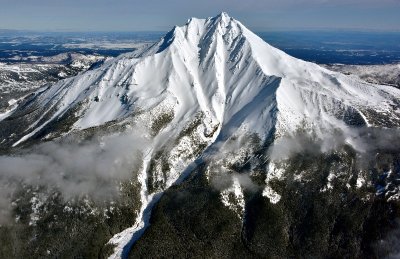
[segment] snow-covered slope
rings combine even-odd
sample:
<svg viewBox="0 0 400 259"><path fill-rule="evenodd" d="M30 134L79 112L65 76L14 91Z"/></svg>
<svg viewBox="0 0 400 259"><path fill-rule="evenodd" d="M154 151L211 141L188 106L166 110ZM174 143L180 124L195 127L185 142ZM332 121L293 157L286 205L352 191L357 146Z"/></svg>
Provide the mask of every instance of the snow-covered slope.
<svg viewBox="0 0 400 259"><path fill-rule="evenodd" d="M27 63L4 63L0 62L0 117L3 117L5 113L9 113L14 107L13 105L13 100L19 100L46 84L54 84L58 81L65 78L74 76L89 69L93 66L96 66L107 58L103 56L91 55L86 55L78 53L63 53L55 56L43 57L31 56L29 60L19 60Z"/></svg>
<svg viewBox="0 0 400 259"><path fill-rule="evenodd" d="M18 144L32 136L45 126L72 109L76 109L79 118L73 125L73 129L83 129L100 125L109 121L123 119L140 109L146 111L161 105L174 113L174 123L183 121L200 111L205 113L208 121L205 125L208 132L212 131L217 126L225 132L231 128L250 129L264 137L274 126L279 134L292 131L301 125L317 125L321 127L328 127L341 121L350 123L343 114L348 113L363 118L356 123L363 123L372 125L376 123L371 115L370 110L380 113L396 124L399 122L399 111L393 108L399 95L398 90L383 86L370 85L327 70L315 64L296 59L269 45L237 21L223 13L217 17L205 19L190 19L185 26L173 28L162 40L148 49L123 55L108 62L100 68L82 75L62 81L51 87L30 101L38 104L48 116L48 120L42 120L34 126L27 125L26 135L13 144Z"/></svg>
<svg viewBox="0 0 400 259"><path fill-rule="evenodd" d="M400 88L400 64L394 64L372 65L356 65L334 64L329 65L325 65L325 67L331 70L343 73L348 75L352 75L357 76L363 80L372 83L377 84L381 84L390 85L395 87Z"/></svg>
<svg viewBox="0 0 400 259"><path fill-rule="evenodd" d="M111 123L131 122L145 128L153 143L143 148L145 156L142 170L138 179L142 186L141 195L142 206L136 225L111 239L118 247L115 255L120 255L134 233L140 233L148 219L146 213L164 189L181 180L204 150L219 147L234 136L257 135L262 144L269 137L278 138L286 134L293 134L299 129L310 129L317 134L338 129L365 126L399 127L400 123L400 90L386 86L374 85L330 71L315 64L296 59L271 46L225 12L213 18L203 19L192 18L183 27L175 27L157 43L146 49L122 55L106 62L99 68L65 80L40 91L20 102L19 106L2 118L0 123L2 142L5 146L20 146L35 138L58 136L62 134L71 133ZM52 125L61 121L69 127L56 127Z"/></svg>

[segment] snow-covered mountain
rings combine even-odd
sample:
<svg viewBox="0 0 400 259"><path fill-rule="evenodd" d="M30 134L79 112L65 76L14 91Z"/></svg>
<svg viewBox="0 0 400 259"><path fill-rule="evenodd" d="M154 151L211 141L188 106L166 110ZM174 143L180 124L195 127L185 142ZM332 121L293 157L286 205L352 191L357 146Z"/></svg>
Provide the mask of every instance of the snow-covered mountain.
<svg viewBox="0 0 400 259"><path fill-rule="evenodd" d="M399 124L399 113L397 109L399 91L390 87L367 84L327 70L315 64L296 59L269 45L262 40L240 23L223 12L217 17L205 19L190 19L184 27L174 27L161 41L147 49L123 55L108 62L100 68L76 77L64 80L22 101L17 113L23 112L23 108L35 106L40 111L40 115L34 126L26 124L23 136L12 144L18 145L36 134L47 125L74 109L78 120L71 127L75 130L98 126L110 121L121 120L139 111L164 110L173 114L173 124L182 124L199 112L205 113L205 135L227 132L231 129L252 131L264 138L274 126L279 134L293 131L304 123L309 126L330 127L341 121L346 124L355 123L382 126L383 121L376 121L371 111L378 112L380 116L387 117L386 123L395 125ZM356 121L348 121L349 117L360 118Z"/></svg>
<svg viewBox="0 0 400 259"><path fill-rule="evenodd" d="M6 114L0 115L0 141L3 148L11 150L36 143L43 139L48 140L91 130L101 130L113 124L136 135L138 126L151 141L149 145L143 148L143 165L136 179L140 184L140 209L134 226L115 236L109 242L118 246L113 256L120 256L125 246L132 243L148 222L149 210L159 198L161 193L174 184L180 182L207 154L229 149L234 151L230 161L241 161L258 148L268 146L271 142L285 136L295 135L299 130L310 131L319 136L339 130L347 131L362 127L396 128L400 126L400 90L387 86L370 84L359 80L292 57L265 42L239 22L224 13L212 18L202 19L191 18L183 27L176 26L154 45L107 61L100 67L41 89L17 103ZM222 201L242 215L244 208L243 188L239 178L235 178L231 187L221 192ZM279 202L279 195L267 185L263 193L273 203ZM228 199L231 192L237 200L234 206ZM256 145L250 145L248 139L256 139ZM269 168L274 172L273 164Z"/></svg>
<svg viewBox="0 0 400 259"><path fill-rule="evenodd" d="M24 97L38 89L44 85L54 84L58 81L65 78L74 76L102 63L106 58L105 56L91 55L86 55L72 52L70 53L63 53L58 55L42 57L36 56L30 56L30 58L18 60L18 63L10 63L0 62L0 112L3 118L5 112L11 110L14 106L15 101Z"/></svg>

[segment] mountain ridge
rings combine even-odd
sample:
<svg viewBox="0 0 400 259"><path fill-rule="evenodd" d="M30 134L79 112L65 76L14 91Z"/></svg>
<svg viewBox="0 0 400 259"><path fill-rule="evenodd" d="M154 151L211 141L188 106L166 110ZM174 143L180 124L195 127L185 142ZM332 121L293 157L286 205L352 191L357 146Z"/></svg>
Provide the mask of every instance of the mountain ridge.
<svg viewBox="0 0 400 259"><path fill-rule="evenodd" d="M58 139L92 129L96 130L109 124L115 124L131 134L145 134L151 143L143 148L143 165L136 179L140 184L140 208L134 226L114 236L109 243L117 246L112 257L121 257L148 225L151 209L165 190L181 181L199 163L198 159L209 152L233 149L238 154L229 160L244 160L251 154L262 148L268 149L272 142L288 135L294 135L300 130L313 132L319 139L337 131L351 132L357 128L395 128L400 126L400 90L386 86L374 85L330 71L315 64L296 59L269 45L239 22L224 13L213 18L203 19L192 18L182 27L176 26L159 41L150 47L125 54L107 61L98 68L41 89L17 103L0 122L0 134L3 146L11 150L30 146L37 141ZM273 204L279 203L281 195L268 184L275 176L279 178L280 172L270 162L263 195ZM238 199L244 199L244 191L237 175L231 189L222 195L229 207L229 193L233 192ZM239 205L243 207L237 214L241 217L245 209L242 200ZM351 144L351 133L345 140ZM250 146L248 139L257 143Z"/></svg>
<svg viewBox="0 0 400 259"><path fill-rule="evenodd" d="M132 112L133 103L139 100L147 87L142 86L141 93L134 90L126 91L110 91L110 84L114 87L125 85L127 89L138 85L136 75L140 76L142 67L146 67L147 62L155 63L151 69L164 71L162 78L156 78L160 84L165 84L166 89L161 88L156 89L160 94L164 91L175 91L170 87L174 82L168 82L179 76L173 74L187 74L186 78L174 84L194 85L194 97L200 105L201 110L211 112L214 118L218 117L220 123L223 116L219 110L224 110L228 113L235 108L231 105L225 109L223 103L218 108L216 98L221 99L221 103L225 101L228 105L234 101L240 102L239 94L233 88L239 88L243 91L252 92L241 84L235 73L244 74L248 71L263 73L265 77L276 76L284 79L278 89L278 96L281 116L278 121L284 121L278 125L283 127L286 121L284 110L293 112L306 108L297 101L293 100L287 105L284 101L286 97L300 99L300 102L308 99L301 96L290 96L287 92L291 90L303 94L314 94L331 96L331 102L340 102L345 106L359 106L360 104L352 100L352 94L360 95L358 99L371 102L363 92L367 91L376 98L380 98L373 106L379 106L383 102L379 92L383 92L387 95L394 95L393 91L380 87L379 91L368 89L357 81L351 80L340 74L326 70L314 64L298 60L272 47L253 34L239 22L230 17L225 13L221 13L218 17L205 19L191 18L183 28L176 26L161 40L146 50L127 54L109 62L104 66L95 71L58 83L52 90L58 86L60 92L45 99L59 99L58 112L49 120L41 125L46 124L59 117L79 102L86 101L85 105L93 109L81 112L85 117L95 116L97 112L104 118L99 120L87 118L74 125L78 128L85 128L95 126L113 120L122 118ZM97 101L98 105L88 102L88 97L97 100L103 93L114 94L115 98L106 97L106 103L101 99ZM293 83L300 85L317 83L314 89L296 89ZM12 144L16 146L38 132L37 127L34 132L24 136ZM143 85L150 84L153 78L144 78ZM397 123L400 122L398 112L390 113L395 116ZM293 115L291 119L301 116L301 120L307 119L298 113ZM349 84L360 85L361 89L350 87ZM387 111L391 110L389 105L383 103ZM86 89L78 89L79 85L86 85ZM368 123L367 115L362 114L363 119ZM255 63L248 65L244 63L250 60ZM212 85L212 81L217 81L217 86ZM296 102L298 107L290 109ZM210 92L220 97L210 96ZM70 84L78 90L72 90ZM281 88L293 88L286 91ZM180 93L173 93L175 98ZM328 88L339 90L334 92ZM199 78L206 79L203 83ZM267 58L260 58L267 54ZM186 91L182 87L179 91ZM116 76L117 73L124 76ZM167 59L171 62L163 61ZM210 71L211 66L214 70ZM76 92L75 96L71 93ZM348 99L341 102L344 98ZM212 110L207 109L211 106Z"/></svg>

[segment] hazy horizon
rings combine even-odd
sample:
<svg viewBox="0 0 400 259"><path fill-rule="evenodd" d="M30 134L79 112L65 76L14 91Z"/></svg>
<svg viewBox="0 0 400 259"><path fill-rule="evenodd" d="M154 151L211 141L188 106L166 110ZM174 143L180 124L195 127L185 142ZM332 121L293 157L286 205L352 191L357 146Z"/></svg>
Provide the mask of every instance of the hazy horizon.
<svg viewBox="0 0 400 259"><path fill-rule="evenodd" d="M162 36L173 28L176 25L181 26L185 23L179 24L174 24L164 30L91 30L89 29L85 30L49 29L14 29L4 28L0 27L0 34L5 32L16 33L36 33L41 34L51 33L58 34L56 33L64 34L72 33L91 34L110 34L114 33L127 34L132 33L147 34L145 33L154 34L159 34ZM271 28L270 29L258 30L251 30L256 33L277 32L337 32L341 32L374 33L393 33L397 34L400 33L400 29L379 29L357 28L297 28ZM247 27L251 29L248 25Z"/></svg>
<svg viewBox="0 0 400 259"><path fill-rule="evenodd" d="M181 25L190 17L204 18L214 16L223 11L243 22L246 26L255 31L294 30L345 30L368 31L400 31L400 0L338 0L334 1L322 0L283 0L278 2L271 0L250 0L245 3L237 0L204 0L200 2L191 2L179 0L164 1L158 0L151 0L146 2L123 0L112 1L108 0L87 0L83 1L73 0L68 1L40 0L35 1L17 0L0 0L0 29L55 32L160 32L168 30L175 25Z"/></svg>

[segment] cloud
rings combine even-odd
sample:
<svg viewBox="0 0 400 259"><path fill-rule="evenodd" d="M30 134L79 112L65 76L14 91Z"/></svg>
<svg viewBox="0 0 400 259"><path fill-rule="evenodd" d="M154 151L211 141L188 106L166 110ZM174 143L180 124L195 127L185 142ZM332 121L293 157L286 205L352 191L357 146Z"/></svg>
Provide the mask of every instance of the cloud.
<svg viewBox="0 0 400 259"><path fill-rule="evenodd" d="M296 154L301 153L315 154L333 152L331 151L337 150L345 145L351 146L356 151L360 157L360 163L368 162L376 153L382 150L389 152L399 152L400 148L400 129L394 128L371 128L365 127L363 128L350 128L343 130L339 130L332 132L326 132L317 136L306 133L299 133L292 135L285 136L276 140L269 151L269 157L273 160L278 160L287 159Z"/></svg>
<svg viewBox="0 0 400 259"><path fill-rule="evenodd" d="M25 150L23 154L16 156L0 156L0 217L3 218L9 209L10 200L14 192L22 185L43 186L60 191L66 200L73 198L87 195L95 201L101 201L108 200L118 194L119 183L125 180L132 179L134 171L141 166L141 154L140 150L148 141L139 135L123 134L100 138L81 143L67 142L60 143L52 142L41 144L33 149Z"/></svg>

